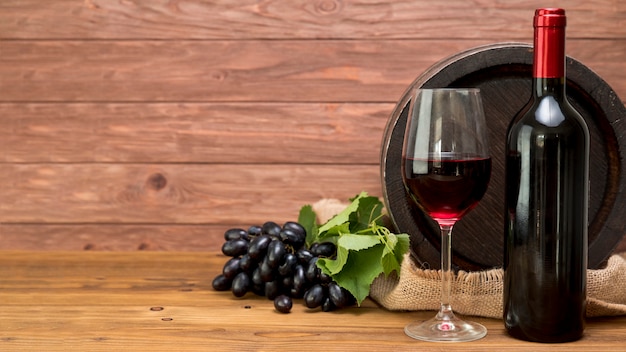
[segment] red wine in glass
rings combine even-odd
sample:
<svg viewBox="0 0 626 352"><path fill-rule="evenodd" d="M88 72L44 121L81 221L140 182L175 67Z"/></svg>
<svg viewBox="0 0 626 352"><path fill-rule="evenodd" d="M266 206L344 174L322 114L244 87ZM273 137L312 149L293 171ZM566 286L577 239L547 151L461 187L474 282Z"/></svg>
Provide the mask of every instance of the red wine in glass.
<svg viewBox="0 0 626 352"><path fill-rule="evenodd" d="M440 224L447 223L451 225L476 206L486 191L489 183L491 172L491 158L487 157L466 155L445 154L443 155L431 156L427 159L404 158L405 183L410 195L421 208L431 217Z"/></svg>

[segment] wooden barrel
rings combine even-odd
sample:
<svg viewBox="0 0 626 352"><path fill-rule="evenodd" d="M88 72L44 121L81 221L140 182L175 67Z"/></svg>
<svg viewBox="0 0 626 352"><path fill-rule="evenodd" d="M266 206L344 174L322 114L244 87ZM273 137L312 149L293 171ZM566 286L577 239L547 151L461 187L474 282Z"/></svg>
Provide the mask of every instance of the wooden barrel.
<svg viewBox="0 0 626 352"><path fill-rule="evenodd" d="M413 260L425 268L440 268L440 239L438 226L411 201L403 185L400 170L403 139L411 93L415 88L460 87L477 87L481 89L488 126L493 169L489 188L480 204L455 225L452 238L454 268L470 271L502 266L504 232L503 228L504 210L504 150L507 127L512 118L530 98L533 51L531 45L515 43L502 43L475 48L448 58L434 65L415 80L408 88L389 118L383 139L381 154L381 174L384 201L396 231L410 234ZM572 58L567 56L567 94L571 104L584 116L590 131L589 268L600 268L623 237L626 223L626 184L624 157L626 150L626 108L613 90L591 70Z"/></svg>

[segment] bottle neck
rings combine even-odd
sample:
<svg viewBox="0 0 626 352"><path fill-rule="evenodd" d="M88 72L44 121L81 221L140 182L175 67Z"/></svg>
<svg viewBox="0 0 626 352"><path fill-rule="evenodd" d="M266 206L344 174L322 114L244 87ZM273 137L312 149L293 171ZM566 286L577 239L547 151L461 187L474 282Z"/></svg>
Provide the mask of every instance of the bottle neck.
<svg viewBox="0 0 626 352"><path fill-rule="evenodd" d="M535 97L552 96L557 100L561 100L565 98L566 94L565 89L565 77L553 78L545 78L533 77L533 94Z"/></svg>
<svg viewBox="0 0 626 352"><path fill-rule="evenodd" d="M549 95L554 97L558 100L565 97L565 26L535 26L534 43L533 79L534 87L534 96L539 97Z"/></svg>

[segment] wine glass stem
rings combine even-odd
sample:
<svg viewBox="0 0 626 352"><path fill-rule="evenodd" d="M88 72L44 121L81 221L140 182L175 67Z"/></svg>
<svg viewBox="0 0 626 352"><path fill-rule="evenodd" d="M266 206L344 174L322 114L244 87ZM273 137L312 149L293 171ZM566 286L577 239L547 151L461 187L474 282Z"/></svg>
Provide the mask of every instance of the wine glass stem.
<svg viewBox="0 0 626 352"><path fill-rule="evenodd" d="M440 318L447 320L452 318L453 314L450 302L452 273L451 266L451 236L453 224L440 224L441 234L441 266L442 274L441 305L439 313Z"/></svg>

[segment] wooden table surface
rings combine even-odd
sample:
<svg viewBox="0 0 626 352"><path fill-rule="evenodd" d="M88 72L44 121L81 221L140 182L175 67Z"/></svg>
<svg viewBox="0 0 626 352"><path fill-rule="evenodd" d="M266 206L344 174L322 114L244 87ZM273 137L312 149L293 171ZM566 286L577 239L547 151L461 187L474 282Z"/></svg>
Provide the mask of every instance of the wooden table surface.
<svg viewBox="0 0 626 352"><path fill-rule="evenodd" d="M379 308L374 302L366 301L362 307L345 309L330 313L307 309L300 300L295 302L291 314L276 313L270 300L249 294L243 298L236 298L228 292L216 292L211 287L212 278L218 274L227 257L217 253L124 252L26 252L0 251L0 351L200 351L319 351L323 350L354 351L565 351L626 351L626 317L590 319L583 339L573 343L546 345L518 341L507 336L500 320L473 318L485 325L489 331L486 337L475 342L447 344L416 341L404 335L403 326L412 320L430 318L434 312L392 312Z"/></svg>

